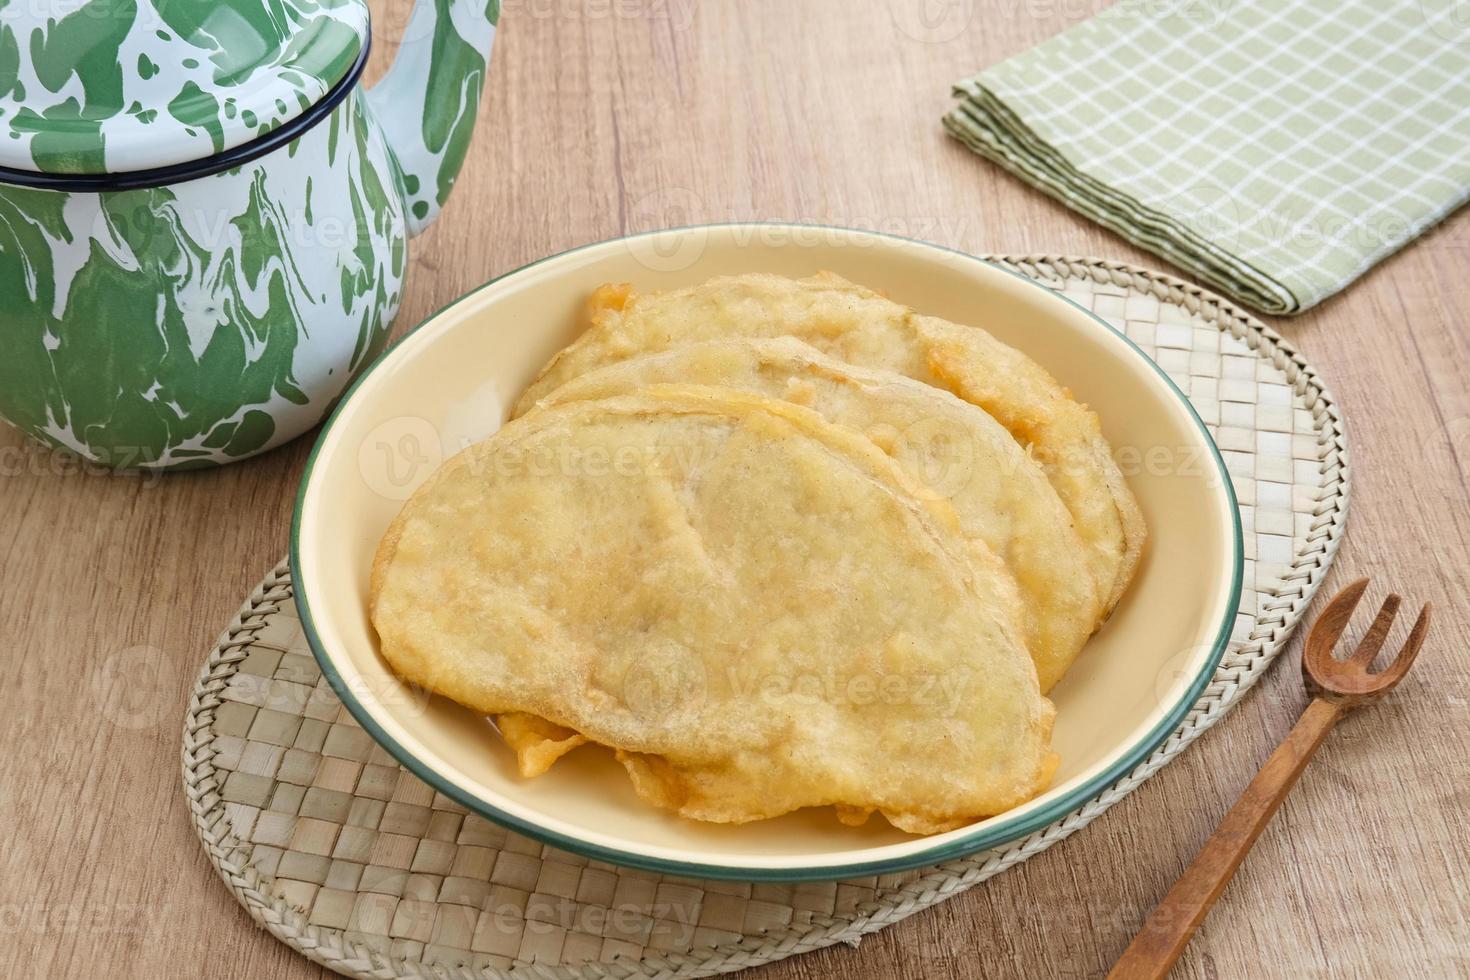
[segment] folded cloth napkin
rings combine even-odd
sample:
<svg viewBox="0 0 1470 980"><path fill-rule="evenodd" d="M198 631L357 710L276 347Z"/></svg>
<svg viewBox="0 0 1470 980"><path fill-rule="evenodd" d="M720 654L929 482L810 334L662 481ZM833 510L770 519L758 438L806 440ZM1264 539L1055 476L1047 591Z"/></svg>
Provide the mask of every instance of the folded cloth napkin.
<svg viewBox="0 0 1470 980"><path fill-rule="evenodd" d="M947 130L976 151L1082 213L1252 307L1270 313L1298 313L1332 295L1470 198L1470 3L1465 0L1122 0L1101 14L1032 49L955 85L960 101L944 120Z"/></svg>

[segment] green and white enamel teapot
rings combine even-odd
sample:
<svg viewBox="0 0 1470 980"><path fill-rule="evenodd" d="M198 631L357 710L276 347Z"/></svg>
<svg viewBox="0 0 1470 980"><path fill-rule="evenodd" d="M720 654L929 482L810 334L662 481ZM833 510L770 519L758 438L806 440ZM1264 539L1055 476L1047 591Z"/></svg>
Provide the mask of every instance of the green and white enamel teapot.
<svg viewBox="0 0 1470 980"><path fill-rule="evenodd" d="M355 373L381 351L401 296L408 238L429 226L446 200L468 148L499 12L499 0L417 0L393 67L370 91L357 84L371 43L365 0L0 0L0 374L0 417L36 438L108 465L180 468L232 461L271 448L316 425Z"/></svg>

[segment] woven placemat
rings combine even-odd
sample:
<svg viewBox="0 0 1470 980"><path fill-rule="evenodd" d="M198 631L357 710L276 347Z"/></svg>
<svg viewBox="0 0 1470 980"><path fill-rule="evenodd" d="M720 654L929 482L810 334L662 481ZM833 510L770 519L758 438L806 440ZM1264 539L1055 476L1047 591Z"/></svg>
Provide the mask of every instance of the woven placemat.
<svg viewBox="0 0 1470 980"><path fill-rule="evenodd" d="M1057 289L1120 328L1171 375L1208 424L1233 476L1246 536L1244 590L1231 645L1214 679L1179 729L1147 760L1084 808L1019 842L930 869L840 882L785 884L698 881L615 867L547 847L469 813L404 770L360 728L321 676L295 615L288 568L283 561L256 589L208 657L188 710L183 733L183 786L205 849L229 888L261 926L317 963L356 977L553 978L699 977L739 969L859 937L943 900L1029 858L1086 825L1181 751L1222 716L1277 656L1328 568L1345 527L1349 477L1346 441L1339 413L1314 372L1276 333L1222 299L1170 276L1105 261L1056 257L990 258Z"/></svg>

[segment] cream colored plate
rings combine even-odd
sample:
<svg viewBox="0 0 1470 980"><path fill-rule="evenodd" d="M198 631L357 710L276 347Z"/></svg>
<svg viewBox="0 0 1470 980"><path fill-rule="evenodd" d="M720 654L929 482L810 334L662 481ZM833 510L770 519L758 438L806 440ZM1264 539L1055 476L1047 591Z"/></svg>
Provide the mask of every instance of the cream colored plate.
<svg viewBox="0 0 1470 980"><path fill-rule="evenodd" d="M415 773L477 812L560 847L610 861L692 876L755 878L838 878L926 865L1016 839L1075 810L1125 773L1164 739L1192 705L1224 651L1239 594L1242 560L1237 506L1217 450L1188 403L1156 365L1104 322L1035 282L962 254L922 243L861 232L789 225L730 225L689 228L602 243L552 257L493 281L430 318L380 359L348 393L321 435L300 488L291 552L298 610L321 666L362 726ZM1098 412L1152 531L1148 550L1131 591L1052 696L1058 710L1054 747L1063 759L1053 789L1023 807L947 834L913 838L872 820L866 828L843 828L824 810L739 826L706 825L669 816L636 800L620 767L598 749L576 752L539 780L519 779L510 752L480 716L400 683L381 658L365 611L369 569L379 538L407 496L450 454L491 433L544 362L580 332L586 295L603 281L626 280L647 291L696 283L715 275L760 271L802 276L828 269L930 314L983 327L1028 353Z"/></svg>

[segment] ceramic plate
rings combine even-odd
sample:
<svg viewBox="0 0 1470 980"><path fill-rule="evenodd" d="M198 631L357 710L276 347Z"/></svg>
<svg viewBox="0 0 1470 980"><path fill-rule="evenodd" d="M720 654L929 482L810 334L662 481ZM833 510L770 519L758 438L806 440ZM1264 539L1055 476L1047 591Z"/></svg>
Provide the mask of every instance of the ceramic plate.
<svg viewBox="0 0 1470 980"><path fill-rule="evenodd" d="M495 279L435 314L384 354L352 387L320 434L300 487L291 537L297 607L320 665L360 724L411 771L477 813L552 845L598 859L686 876L792 880L850 877L928 865L1021 838L1081 807L1143 759L1174 729L1206 685L1227 643L1241 587L1242 547L1236 502L1219 453L1189 403L1152 361L1102 320L1039 284L964 254L924 243L863 232L793 225L725 225L688 228L604 242L554 256ZM581 331L586 295L603 281L630 281L643 291L683 286L717 275L757 271L804 276L828 269L927 313L984 327L1030 355L1097 411L1150 526L1150 542L1133 587L1052 696L1058 710L1053 746L1062 758L1052 789L1022 807L946 834L907 836L875 818L862 828L842 827L827 808L739 826L707 825L674 817L637 800L621 767L603 749L579 749L538 780L520 779L512 755L483 717L397 680L380 656L366 610L370 564L379 538L410 493L449 455L496 430L512 403L548 359Z"/></svg>

